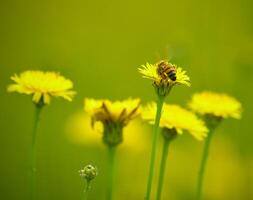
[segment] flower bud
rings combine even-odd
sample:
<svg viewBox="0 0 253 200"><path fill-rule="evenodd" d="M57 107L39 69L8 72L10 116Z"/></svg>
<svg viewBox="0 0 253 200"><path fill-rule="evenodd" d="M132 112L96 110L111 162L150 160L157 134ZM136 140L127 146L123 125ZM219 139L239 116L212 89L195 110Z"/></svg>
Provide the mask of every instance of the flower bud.
<svg viewBox="0 0 253 200"><path fill-rule="evenodd" d="M83 169L79 170L80 176L87 180L88 182L92 180L96 177L98 173L97 168L89 164L90 165L86 165Z"/></svg>

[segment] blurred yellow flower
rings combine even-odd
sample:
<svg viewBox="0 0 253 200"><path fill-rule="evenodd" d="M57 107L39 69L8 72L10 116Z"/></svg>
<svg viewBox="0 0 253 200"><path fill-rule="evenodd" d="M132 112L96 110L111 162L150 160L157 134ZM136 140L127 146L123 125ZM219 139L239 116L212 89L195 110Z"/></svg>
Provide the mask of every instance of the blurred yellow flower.
<svg viewBox="0 0 253 200"><path fill-rule="evenodd" d="M144 79L145 78L150 79L154 81L155 86L159 87L160 86L170 87L176 84L180 84L188 86L190 86L190 78L186 75L186 71L183 71L182 68L178 67L177 66L166 61L161 61L155 64L151 64L147 63L146 65L142 65L138 70L142 74Z"/></svg>
<svg viewBox="0 0 253 200"><path fill-rule="evenodd" d="M65 129L68 139L72 142L76 144L89 146L95 146L102 147L100 140L102 139L103 135L103 124L100 122L95 123L93 129L90 125L90 117L85 113L76 113L69 117L67 121ZM149 129L147 126L143 126L143 122L138 119L134 119L124 128L123 132L124 138L124 143L119 147L125 150L132 150L136 152L141 152L145 150L148 146L148 134L145 133L149 131Z"/></svg>
<svg viewBox="0 0 253 200"><path fill-rule="evenodd" d="M22 72L19 76L16 74L10 78L15 82L15 83L8 86L7 91L10 92L17 92L22 94L33 95L33 99L32 100L37 104L41 101L45 104L49 104L50 102L50 97L54 96L59 97L61 97L69 101L72 101L72 99L75 94L75 92L71 90L73 88L73 84L70 80L65 78L58 73L53 72L31 71L24 71L26 72Z"/></svg>
<svg viewBox="0 0 253 200"><path fill-rule="evenodd" d="M193 95L191 100L189 103L189 107L194 111L200 114L205 115L214 115L215 117L226 118L231 117L236 119L240 119L241 118L241 114L242 108L241 103L234 98L226 94L210 92L206 91L205 92L197 93Z"/></svg>
<svg viewBox="0 0 253 200"><path fill-rule="evenodd" d="M207 135L208 130L205 125L204 122L200 119L193 113L177 105L173 105L165 104L164 105L160 122L160 127L171 130L175 129L177 134L181 134L185 131L190 133L190 134L198 140L203 140ZM152 124L154 124L155 117L156 111L156 104L153 102L144 107L142 113L142 118Z"/></svg>
<svg viewBox="0 0 253 200"><path fill-rule="evenodd" d="M95 123L99 122L103 124L103 139L104 143L110 146L117 145L123 141L123 129L129 122L131 120L138 116L140 112L139 110L140 104L140 99L129 99L122 101L118 101L112 102L108 100L97 100L86 98L84 101L84 110L91 116L92 122L93 127Z"/></svg>
<svg viewBox="0 0 253 200"><path fill-rule="evenodd" d="M93 121L95 122L99 121L103 123L109 123L107 122L118 123L124 125L125 125L131 120L137 116L139 115L140 99L129 99L122 101L118 101L112 102L108 100L98 100L86 98L84 101L84 110L91 116Z"/></svg>

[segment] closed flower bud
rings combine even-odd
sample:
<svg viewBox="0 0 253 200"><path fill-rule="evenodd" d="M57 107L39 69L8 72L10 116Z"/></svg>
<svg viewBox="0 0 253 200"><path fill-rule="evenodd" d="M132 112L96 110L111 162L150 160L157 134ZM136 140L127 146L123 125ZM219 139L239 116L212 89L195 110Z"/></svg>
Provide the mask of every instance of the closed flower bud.
<svg viewBox="0 0 253 200"><path fill-rule="evenodd" d="M89 164L90 165L87 165L82 169L79 171L81 177L82 177L88 181L88 182L92 180L96 177L98 173L97 168Z"/></svg>

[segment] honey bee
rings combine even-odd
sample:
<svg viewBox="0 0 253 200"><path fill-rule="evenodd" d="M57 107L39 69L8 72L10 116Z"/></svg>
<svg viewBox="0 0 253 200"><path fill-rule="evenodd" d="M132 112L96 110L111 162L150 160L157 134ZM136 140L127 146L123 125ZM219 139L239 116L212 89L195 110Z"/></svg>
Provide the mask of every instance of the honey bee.
<svg viewBox="0 0 253 200"><path fill-rule="evenodd" d="M169 63L163 60L161 61L157 64L158 68L157 66L157 73L163 78L161 79L166 79L168 78L172 80L173 81L177 80L176 79L176 67Z"/></svg>

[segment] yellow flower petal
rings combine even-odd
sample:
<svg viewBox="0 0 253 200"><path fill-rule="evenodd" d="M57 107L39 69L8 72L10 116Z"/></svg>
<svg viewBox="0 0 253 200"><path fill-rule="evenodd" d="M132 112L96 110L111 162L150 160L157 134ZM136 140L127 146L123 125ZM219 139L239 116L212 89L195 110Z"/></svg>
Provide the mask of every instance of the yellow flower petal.
<svg viewBox="0 0 253 200"><path fill-rule="evenodd" d="M139 69L138 67L139 72L143 75L143 79L144 78L150 79L156 82L160 82L160 78L157 73L157 66L147 63L145 64L147 65L142 65Z"/></svg>
<svg viewBox="0 0 253 200"><path fill-rule="evenodd" d="M191 100L189 103L189 107L194 111L198 113L203 115L208 114L218 117L226 118L231 117L236 119L240 119L241 117L242 107L239 101L238 101L234 98L226 94L222 94L211 92L206 91L206 92L197 93L193 95Z"/></svg>
<svg viewBox="0 0 253 200"><path fill-rule="evenodd" d="M36 103L38 103L40 100L42 96L42 93L38 92L35 92L33 96L33 97L32 101Z"/></svg>
<svg viewBox="0 0 253 200"><path fill-rule="evenodd" d="M50 97L46 92L43 96L43 99L45 104L49 104L50 102Z"/></svg>

